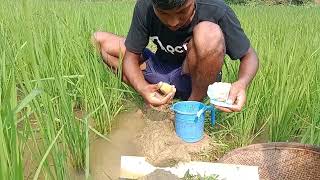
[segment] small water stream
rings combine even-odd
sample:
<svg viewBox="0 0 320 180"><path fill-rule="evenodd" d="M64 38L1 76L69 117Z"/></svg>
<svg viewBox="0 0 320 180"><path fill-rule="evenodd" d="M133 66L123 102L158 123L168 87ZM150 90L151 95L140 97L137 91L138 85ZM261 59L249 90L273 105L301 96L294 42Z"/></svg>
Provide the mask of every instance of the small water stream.
<svg viewBox="0 0 320 180"><path fill-rule="evenodd" d="M138 151L133 142L133 137L134 139L136 133L144 127L144 121L142 117L142 112L136 109L124 112L118 115L114 124L112 132L107 136L111 141L111 143L101 138L94 140L90 145L90 172L94 180L117 179L120 175L120 159L122 155L133 155L137 156L141 155Z"/></svg>

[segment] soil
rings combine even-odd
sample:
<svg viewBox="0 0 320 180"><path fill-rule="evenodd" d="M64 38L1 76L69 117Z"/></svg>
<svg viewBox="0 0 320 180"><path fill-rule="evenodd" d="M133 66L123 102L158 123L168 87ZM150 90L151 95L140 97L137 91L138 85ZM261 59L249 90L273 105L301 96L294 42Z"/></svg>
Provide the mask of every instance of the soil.
<svg viewBox="0 0 320 180"><path fill-rule="evenodd" d="M140 152L145 156L147 161L153 165L159 167L164 167L173 166L179 162L187 162L195 159L196 155L197 154L210 148L209 142L209 138L206 134L203 139L196 143L186 143L183 141L176 135L174 125L174 115L168 109L162 110L158 113L154 113L155 111L159 111L153 109L153 115L158 117L150 116L152 113L148 113L144 116L145 126L138 134L135 139L135 143L139 149ZM166 116L160 116L158 115L163 113L168 115ZM154 119L158 119L155 122Z"/></svg>
<svg viewBox="0 0 320 180"><path fill-rule="evenodd" d="M173 174L167 171L159 169L158 169L153 172L145 176L138 179L139 180L180 180L180 178Z"/></svg>

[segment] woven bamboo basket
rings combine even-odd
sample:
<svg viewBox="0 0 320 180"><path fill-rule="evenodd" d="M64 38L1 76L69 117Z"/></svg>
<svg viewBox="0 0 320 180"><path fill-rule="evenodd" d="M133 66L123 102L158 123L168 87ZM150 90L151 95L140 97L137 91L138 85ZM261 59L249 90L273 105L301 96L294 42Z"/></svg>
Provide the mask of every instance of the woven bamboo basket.
<svg viewBox="0 0 320 180"><path fill-rule="evenodd" d="M224 156L219 160L220 163L237 164L246 165L259 166L259 175L260 179L265 180L320 180L320 147L313 146L296 143L264 143L262 144L256 144L250 145L246 147L236 149L230 152Z"/></svg>

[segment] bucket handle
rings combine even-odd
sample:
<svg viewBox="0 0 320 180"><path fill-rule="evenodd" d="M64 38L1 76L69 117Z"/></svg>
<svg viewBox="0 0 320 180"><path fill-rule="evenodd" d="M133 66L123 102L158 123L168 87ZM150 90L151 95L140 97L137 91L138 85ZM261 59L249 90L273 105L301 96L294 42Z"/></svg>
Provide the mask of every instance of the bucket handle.
<svg viewBox="0 0 320 180"><path fill-rule="evenodd" d="M212 128L213 127L215 123L215 110L214 106L210 106L212 105L208 106L207 105L207 110L210 110L211 112L211 122L210 120L211 123Z"/></svg>
<svg viewBox="0 0 320 180"><path fill-rule="evenodd" d="M214 107L209 105L210 106L205 106L200 110L197 112L197 117L199 117L195 119L195 123L205 111L210 110L211 112L211 126L213 127L215 123L215 109Z"/></svg>
<svg viewBox="0 0 320 180"><path fill-rule="evenodd" d="M202 109L197 112L197 116L199 119L201 115L207 110L208 106L204 106Z"/></svg>

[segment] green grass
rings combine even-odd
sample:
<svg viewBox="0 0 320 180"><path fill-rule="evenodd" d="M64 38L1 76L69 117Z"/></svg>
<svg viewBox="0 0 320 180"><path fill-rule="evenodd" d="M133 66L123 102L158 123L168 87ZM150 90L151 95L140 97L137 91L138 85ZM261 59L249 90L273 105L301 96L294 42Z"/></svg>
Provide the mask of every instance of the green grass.
<svg viewBox="0 0 320 180"><path fill-rule="evenodd" d="M261 64L257 75L247 93L247 103L244 109L241 113L228 114L222 114L220 118L220 123L224 127L222 131L213 131L215 135L226 140L231 138L234 143L229 145L236 147L243 146L252 143L259 134L267 138L266 141L296 141L311 144L320 145L319 140L320 129L319 128L319 85L316 81L319 79L320 53L320 45L319 47L320 34L316 32L320 27L320 20L316 17L320 15L319 7L237 7L235 9L242 23L243 27L250 38L253 46L258 52ZM227 60L224 73L224 80L230 82L236 79L238 63Z"/></svg>
<svg viewBox="0 0 320 180"><path fill-rule="evenodd" d="M88 132L90 123L90 129L100 135L110 132L111 123L116 114L120 111L124 97L122 81L103 65L99 56L95 52L89 41L93 32L100 30L106 30L125 35L130 21L125 18L130 16L132 5L122 2L115 5L100 3L80 3L70 2L28 1L4 2L0 9L0 30L1 64L6 66L1 66L1 148L4 152L1 161L1 170L0 179L22 179L24 175L28 177L51 179L68 179L69 164L77 171L86 171L86 177L89 178L89 139ZM32 152L32 160L36 162L31 172L24 172L21 158L25 156L28 151ZM41 90L41 95L32 96L32 100L20 108L14 109L16 104L23 103L23 99L31 96L35 90ZM127 26L118 26L117 20L126 21ZM123 13L119 19L119 11L125 9Z"/></svg>
<svg viewBox="0 0 320 180"><path fill-rule="evenodd" d="M119 75L115 75L104 66L99 55L94 50L90 43L90 37L94 31L107 31L125 36L130 24L134 1L93 2L32 0L14 1L5 0L0 7L0 81L1 85L0 96L0 179L69 179L69 172L73 169L85 173L87 179L90 179L89 162L89 134L101 136L110 132L112 121L121 109L128 90L121 82ZM208 130L224 151L252 143L260 135L266 136L268 141L297 141L309 144L320 145L320 86L318 82L320 66L320 36L318 32L320 28L319 7L269 7L265 6L251 7L234 6L236 11L248 36L259 54L261 65L257 75L248 91L247 104L242 112L230 114L219 113L216 128ZM236 79L238 62L226 60L227 64L224 67L224 80L230 82ZM30 158L30 151L33 162L30 170L26 170L24 158ZM127 93L135 98L135 94Z"/></svg>

